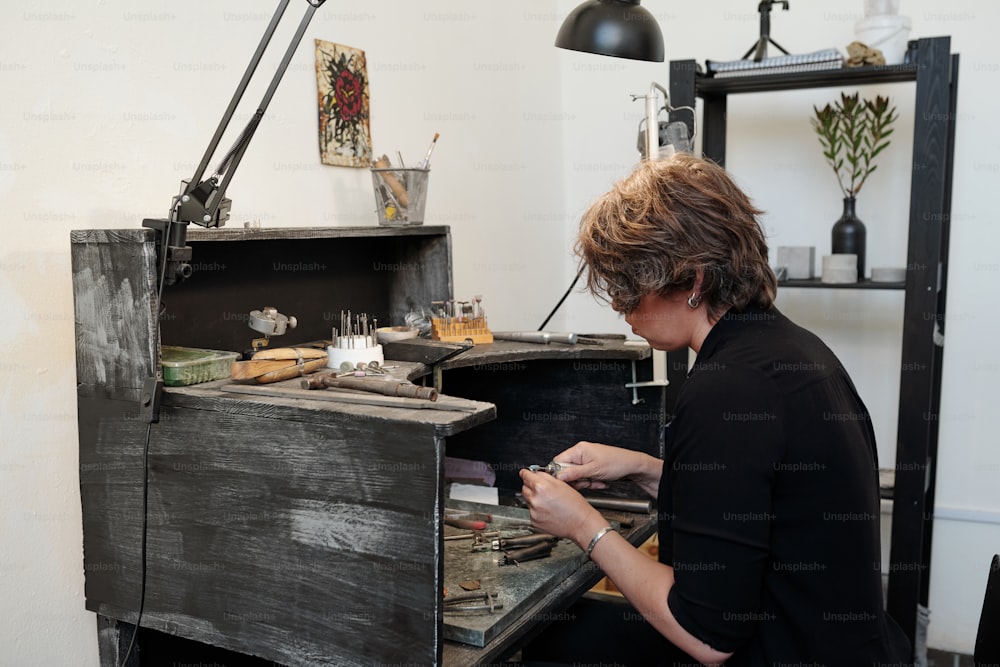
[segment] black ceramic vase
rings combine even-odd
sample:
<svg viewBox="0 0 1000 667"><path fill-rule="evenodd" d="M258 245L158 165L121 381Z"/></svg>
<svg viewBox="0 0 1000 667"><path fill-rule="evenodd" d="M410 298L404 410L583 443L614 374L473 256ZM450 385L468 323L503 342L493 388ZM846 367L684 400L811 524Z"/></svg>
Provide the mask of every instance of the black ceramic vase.
<svg viewBox="0 0 1000 667"><path fill-rule="evenodd" d="M842 215L832 228L832 254L857 254L857 269L858 281L863 281L865 274L866 240L866 229L864 224L855 214L856 198L847 196L843 201L844 206Z"/></svg>

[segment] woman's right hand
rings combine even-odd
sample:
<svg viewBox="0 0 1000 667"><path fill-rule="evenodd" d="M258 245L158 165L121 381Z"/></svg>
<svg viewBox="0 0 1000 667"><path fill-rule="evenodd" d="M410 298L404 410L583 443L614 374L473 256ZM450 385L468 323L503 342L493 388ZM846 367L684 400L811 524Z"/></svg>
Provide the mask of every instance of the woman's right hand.
<svg viewBox="0 0 1000 667"><path fill-rule="evenodd" d="M644 478L649 476L655 468L655 481L658 485L662 462L641 452L587 441L582 441L553 457L553 461L576 464L571 466L565 466L556 473L557 478L579 489L607 489L607 482L627 478L633 479L649 492L655 495L655 490L649 491Z"/></svg>

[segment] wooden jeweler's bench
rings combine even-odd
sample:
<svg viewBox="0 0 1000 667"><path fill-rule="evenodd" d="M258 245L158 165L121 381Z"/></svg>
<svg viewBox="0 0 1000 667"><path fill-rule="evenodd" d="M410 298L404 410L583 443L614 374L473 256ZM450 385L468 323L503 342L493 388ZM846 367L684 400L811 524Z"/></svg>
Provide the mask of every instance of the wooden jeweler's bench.
<svg viewBox="0 0 1000 667"><path fill-rule="evenodd" d="M164 291L162 309L156 302L156 246L151 229L74 231L71 235L76 323L80 464L87 608L97 614L102 665L122 660L139 612L145 525L146 539L145 599L135 665L165 656L162 642L143 654L144 634L152 631L289 665L474 664L506 658L601 577L574 544L562 540L549 559L527 562L500 575L495 553L474 554L459 567L448 555L456 543L447 540L445 456L487 462L503 497L515 505L519 468L542 462L581 438L661 453L664 389L640 389L638 404L625 384L651 376L650 349L612 339L596 347L502 343L475 346L433 367L422 363L400 364L410 380L436 376L442 384L442 400L456 409L427 409L346 403L299 391L247 393L229 379L163 390L158 421L150 425L142 405L149 378L157 375L162 345L243 351L255 335L247 326L247 313L271 305L300 321L286 343L330 339L334 312L368 312L385 324L402 324L406 312L452 296L450 231L446 226L408 228L325 228L191 232L194 275ZM444 606L443 590L475 576L508 600L502 621L484 629L457 630ZM622 531L636 544L652 534L654 514L624 516ZM509 506L492 509L499 519L518 522L525 510ZM616 493L636 496L639 490L624 484Z"/></svg>

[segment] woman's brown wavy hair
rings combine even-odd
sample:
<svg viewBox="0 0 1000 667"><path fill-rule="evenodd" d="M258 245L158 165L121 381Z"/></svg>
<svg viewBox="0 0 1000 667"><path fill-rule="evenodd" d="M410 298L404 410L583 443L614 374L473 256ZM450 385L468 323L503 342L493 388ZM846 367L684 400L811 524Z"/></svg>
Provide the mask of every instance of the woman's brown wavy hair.
<svg viewBox="0 0 1000 667"><path fill-rule="evenodd" d="M594 295L609 302L617 312L628 313L636 308L642 295L650 294L666 295L694 288L699 268L704 273L699 293L714 318L731 308L738 312L752 304L767 309L773 304L777 287L776 278L768 263L768 250L758 215L762 214L722 168L709 160L682 153L663 160L645 161L590 207L581 220L575 251L588 269L587 286Z"/></svg>

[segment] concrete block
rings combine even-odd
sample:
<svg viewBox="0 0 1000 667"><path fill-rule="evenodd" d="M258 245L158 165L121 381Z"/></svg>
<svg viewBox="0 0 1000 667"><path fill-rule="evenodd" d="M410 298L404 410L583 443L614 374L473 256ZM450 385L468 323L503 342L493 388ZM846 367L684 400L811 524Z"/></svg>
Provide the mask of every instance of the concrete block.
<svg viewBox="0 0 1000 667"><path fill-rule="evenodd" d="M809 246L778 246L777 251L777 267L786 267L786 279L810 279L814 278L815 247Z"/></svg>

